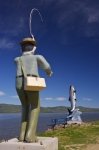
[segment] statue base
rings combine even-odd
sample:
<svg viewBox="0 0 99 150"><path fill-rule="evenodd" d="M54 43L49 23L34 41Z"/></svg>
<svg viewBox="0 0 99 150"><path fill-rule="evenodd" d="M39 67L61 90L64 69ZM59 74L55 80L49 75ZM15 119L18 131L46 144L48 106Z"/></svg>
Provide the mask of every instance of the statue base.
<svg viewBox="0 0 99 150"><path fill-rule="evenodd" d="M11 140L5 141L0 143L0 150L58 150L58 138L54 137L56 138L48 137L37 137L38 141L37 143L31 143L19 142L17 138L9 139Z"/></svg>
<svg viewBox="0 0 99 150"><path fill-rule="evenodd" d="M68 115L67 118L67 124L81 124L82 122L82 120L80 116L80 115L83 113L78 110L80 109L76 109L71 113L73 114Z"/></svg>

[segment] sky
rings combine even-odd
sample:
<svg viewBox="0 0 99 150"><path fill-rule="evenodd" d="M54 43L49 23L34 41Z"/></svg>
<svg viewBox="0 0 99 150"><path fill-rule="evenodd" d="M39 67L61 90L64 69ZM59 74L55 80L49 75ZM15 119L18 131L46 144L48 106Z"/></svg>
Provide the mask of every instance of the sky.
<svg viewBox="0 0 99 150"><path fill-rule="evenodd" d="M40 75L46 79L47 88L40 92L41 106L47 107L58 106L70 106L70 102L68 101L69 95L69 86L73 84L77 92L77 106L92 107L99 108L99 1L97 0L38 0L9 0L5 1L1 1L0 6L0 103L15 104L20 104L20 101L18 97L16 92L15 85L16 67L14 61L15 57L17 57L21 55L20 41L24 38L30 36L29 27L29 15L32 8L37 8L42 15L43 21L42 23L37 12L34 12L32 19L32 31L35 38L37 42L37 47L36 54L42 54L50 64L53 72L53 76L51 78L47 77L43 70L40 70Z"/></svg>

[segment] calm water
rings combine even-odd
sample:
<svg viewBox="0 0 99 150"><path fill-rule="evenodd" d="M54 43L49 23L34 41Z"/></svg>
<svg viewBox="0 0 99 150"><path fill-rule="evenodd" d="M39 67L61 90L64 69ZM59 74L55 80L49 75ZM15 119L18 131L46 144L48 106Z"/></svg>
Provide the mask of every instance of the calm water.
<svg viewBox="0 0 99 150"><path fill-rule="evenodd" d="M7 139L15 137L17 137L19 132L21 118L21 114L17 114L18 113L14 114L0 114L0 139L5 139L3 138ZM39 119L38 125L37 132L42 132L46 130L47 130L48 126L49 123L50 125L51 119L56 118L65 118L66 116L66 114L62 113L41 113ZM84 113L81 115L81 119L82 117L83 122L87 122L99 120L99 112L93 112L95 113L90 112L92 113Z"/></svg>

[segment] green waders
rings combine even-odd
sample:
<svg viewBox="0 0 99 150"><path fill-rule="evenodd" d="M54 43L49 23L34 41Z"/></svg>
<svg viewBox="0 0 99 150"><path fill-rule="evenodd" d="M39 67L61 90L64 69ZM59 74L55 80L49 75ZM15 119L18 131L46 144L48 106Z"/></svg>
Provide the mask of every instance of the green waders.
<svg viewBox="0 0 99 150"><path fill-rule="evenodd" d="M40 106L39 93L38 91L24 91L23 87L22 89L17 89L17 92L21 102L22 106L22 117L21 126L20 130L19 141L34 142L36 142L37 141L36 136L36 131L38 119L40 110Z"/></svg>

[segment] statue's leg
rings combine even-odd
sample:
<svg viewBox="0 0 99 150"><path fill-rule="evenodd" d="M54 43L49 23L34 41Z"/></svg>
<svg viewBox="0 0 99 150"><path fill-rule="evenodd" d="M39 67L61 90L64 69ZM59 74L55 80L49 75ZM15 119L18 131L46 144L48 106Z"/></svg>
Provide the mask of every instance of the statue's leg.
<svg viewBox="0 0 99 150"><path fill-rule="evenodd" d="M17 92L21 102L22 106L22 114L21 125L20 130L19 141L24 141L25 137L27 123L28 121L29 107L29 106L26 95L24 90L22 89L18 90L20 89L17 89Z"/></svg>
<svg viewBox="0 0 99 150"><path fill-rule="evenodd" d="M40 103L39 96L39 92L28 92L27 96L28 94L28 99L31 105L30 112L29 120L28 124L27 129L25 140L25 141L30 142L36 142L36 132L38 119L40 110Z"/></svg>

